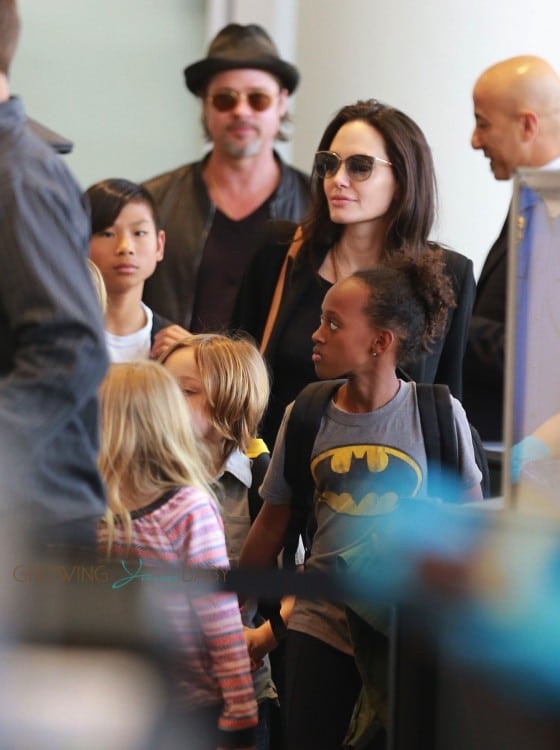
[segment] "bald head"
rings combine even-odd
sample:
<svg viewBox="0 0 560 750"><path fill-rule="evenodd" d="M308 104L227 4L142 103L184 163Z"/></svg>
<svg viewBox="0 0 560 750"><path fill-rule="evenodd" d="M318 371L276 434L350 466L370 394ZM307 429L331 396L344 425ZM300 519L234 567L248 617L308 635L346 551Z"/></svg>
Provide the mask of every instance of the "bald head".
<svg viewBox="0 0 560 750"><path fill-rule="evenodd" d="M478 78L473 91L476 125L471 141L474 148L481 149L490 160L491 167L497 179L508 179L516 168L523 166L540 167L560 155L560 78L550 64L544 59L534 56L517 56L500 62L490 67Z"/></svg>
<svg viewBox="0 0 560 750"><path fill-rule="evenodd" d="M521 110L528 109L533 111L542 117L554 112L560 112L560 79L550 64L544 59L534 56L517 56L500 62L487 69L480 77L475 86L475 91L482 90L490 94L513 114Z"/></svg>

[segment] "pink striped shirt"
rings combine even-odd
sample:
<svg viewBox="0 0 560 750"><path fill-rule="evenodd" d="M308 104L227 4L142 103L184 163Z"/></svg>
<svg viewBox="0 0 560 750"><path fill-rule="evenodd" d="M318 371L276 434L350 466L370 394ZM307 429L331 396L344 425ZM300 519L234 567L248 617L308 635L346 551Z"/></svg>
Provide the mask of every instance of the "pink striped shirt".
<svg viewBox="0 0 560 750"><path fill-rule="evenodd" d="M220 571L229 568L222 521L218 508L207 494L193 487L183 487L132 513L132 546L128 550L121 526L116 525L111 558L141 560L144 566L171 566L178 584L167 586L163 600L170 625L177 638L178 650L177 668L180 700L189 710L224 703L218 724L219 729L229 733L253 728L257 722L257 708L237 597L231 593L201 592L193 585L193 581L220 579ZM98 539L101 550L105 550L107 531L105 523L101 522L98 528ZM207 575L201 575L200 568L206 569ZM166 584L160 581L161 591Z"/></svg>

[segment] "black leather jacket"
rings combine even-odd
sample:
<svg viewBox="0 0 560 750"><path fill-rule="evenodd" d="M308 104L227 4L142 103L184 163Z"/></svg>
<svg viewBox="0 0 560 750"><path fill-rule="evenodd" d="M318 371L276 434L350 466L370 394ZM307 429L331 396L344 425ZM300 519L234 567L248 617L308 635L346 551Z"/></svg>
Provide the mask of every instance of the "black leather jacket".
<svg viewBox="0 0 560 750"><path fill-rule="evenodd" d="M202 176L205 159L181 167L151 179L144 183L153 195L158 207L161 223L166 232L165 258L158 265L154 274L146 282L144 290L144 302L164 316L188 329L191 322L197 276L204 248L216 210L208 195ZM300 221L309 204L309 179L305 174L287 165L275 154L281 169L280 182L270 201L270 217L290 219L296 222Z"/></svg>

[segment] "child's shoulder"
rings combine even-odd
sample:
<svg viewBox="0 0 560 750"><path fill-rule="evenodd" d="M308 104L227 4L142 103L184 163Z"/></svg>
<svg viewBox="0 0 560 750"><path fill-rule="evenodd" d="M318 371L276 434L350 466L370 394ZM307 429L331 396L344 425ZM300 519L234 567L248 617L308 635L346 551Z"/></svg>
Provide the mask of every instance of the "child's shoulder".
<svg viewBox="0 0 560 750"><path fill-rule="evenodd" d="M215 503L212 497L206 491L194 486L182 486L176 490L169 499L170 508L182 511L186 514L195 512L204 507L208 507L215 510Z"/></svg>
<svg viewBox="0 0 560 750"><path fill-rule="evenodd" d="M223 533L223 524L217 503L208 493L201 489L191 486L183 486L174 491L165 503L153 513L152 522L170 539L180 539L185 535L200 534L204 536Z"/></svg>
<svg viewBox="0 0 560 750"><path fill-rule="evenodd" d="M134 521L148 517L153 521L159 522L162 526L177 523L183 518L202 513L205 509L215 511L215 503L211 496L202 489L190 485L175 488L167 491L159 498L145 507L134 511L131 515Z"/></svg>

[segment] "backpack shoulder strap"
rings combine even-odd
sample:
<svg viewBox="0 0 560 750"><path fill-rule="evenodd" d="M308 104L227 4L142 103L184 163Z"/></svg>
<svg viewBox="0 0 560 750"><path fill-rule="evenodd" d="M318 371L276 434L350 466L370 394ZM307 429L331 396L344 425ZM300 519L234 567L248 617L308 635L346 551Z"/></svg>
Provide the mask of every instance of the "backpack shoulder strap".
<svg viewBox="0 0 560 750"><path fill-rule="evenodd" d="M252 483L248 490L248 500L250 520L252 525L262 505L262 499L259 494L259 488L263 481L270 459L270 454L266 444L261 438L254 438L250 440L246 453L251 462Z"/></svg>
<svg viewBox="0 0 560 750"><path fill-rule="evenodd" d="M428 483L430 489L440 485L442 476L442 470L447 469L457 473L459 469L459 458L458 443L449 388L442 384L416 384L418 406L427 459L429 476Z"/></svg>
<svg viewBox="0 0 560 750"><path fill-rule="evenodd" d="M439 426L441 437L441 443L440 447L442 459L442 464L455 470L459 469L459 454L458 439L453 410L450 391L447 385L439 384L435 384L431 386L434 393Z"/></svg>
<svg viewBox="0 0 560 750"><path fill-rule="evenodd" d="M429 487L433 487L441 481L441 468L447 469L459 474L462 470L450 391L447 386L439 384L434 385L416 384L418 405L429 469ZM485 499L491 496L490 477L487 456L479 434L473 425L469 423L475 461L482 474L481 485L482 494Z"/></svg>
<svg viewBox="0 0 560 750"><path fill-rule="evenodd" d="M431 386L426 387L426 384L416 383L417 400L421 426L427 460L429 467L434 462L438 464L441 462L441 440L435 400L435 395Z"/></svg>
<svg viewBox="0 0 560 750"><path fill-rule="evenodd" d="M309 383L296 398L286 427L285 442L284 476L292 490L292 515L286 537L283 558L284 567L293 567L300 536L303 540L306 549L308 551L312 534L311 513L315 488L310 466L312 452L315 439L320 427L322 417L331 398L345 380L331 380Z"/></svg>
<svg viewBox="0 0 560 750"><path fill-rule="evenodd" d="M303 481L313 489L313 482L310 469L311 454L324 412L335 391L346 381L342 380L327 380L308 384L296 397L286 428L285 441L285 454L284 475L293 492L299 496Z"/></svg>

